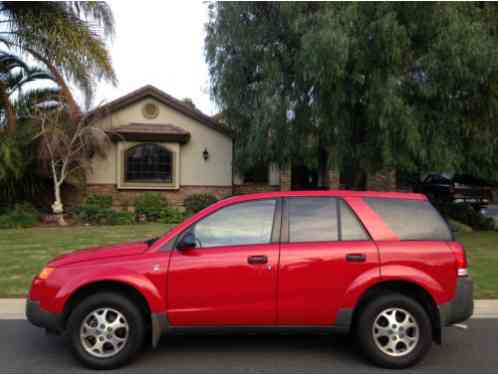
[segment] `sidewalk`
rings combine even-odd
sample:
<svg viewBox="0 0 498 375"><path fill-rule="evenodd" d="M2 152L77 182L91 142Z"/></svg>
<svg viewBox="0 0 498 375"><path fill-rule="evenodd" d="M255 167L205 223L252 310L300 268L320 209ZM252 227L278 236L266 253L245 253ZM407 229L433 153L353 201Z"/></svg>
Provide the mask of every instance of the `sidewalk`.
<svg viewBox="0 0 498 375"><path fill-rule="evenodd" d="M14 320L25 319L25 299L0 299L0 320ZM498 300L475 300L474 313L472 318L475 319L491 318L498 319Z"/></svg>

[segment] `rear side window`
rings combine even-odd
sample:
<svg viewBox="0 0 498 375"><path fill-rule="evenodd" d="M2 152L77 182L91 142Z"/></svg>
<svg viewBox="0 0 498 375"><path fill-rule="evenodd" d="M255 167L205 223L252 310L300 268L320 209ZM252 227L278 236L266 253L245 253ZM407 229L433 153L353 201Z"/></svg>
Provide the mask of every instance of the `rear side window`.
<svg viewBox="0 0 498 375"><path fill-rule="evenodd" d="M325 197L305 197L303 198L291 198L287 199L289 220L289 238L290 242L303 242L338 241L337 207L337 203L335 198Z"/></svg>
<svg viewBox="0 0 498 375"><path fill-rule="evenodd" d="M402 240L452 240L452 234L447 224L436 210L428 201L379 198L363 198L369 207L373 209L398 237Z"/></svg>
<svg viewBox="0 0 498 375"><path fill-rule="evenodd" d="M340 211L341 233L341 240L347 241L350 240L368 240L370 239L366 231L361 223L351 209L345 202L341 200L340 203Z"/></svg>

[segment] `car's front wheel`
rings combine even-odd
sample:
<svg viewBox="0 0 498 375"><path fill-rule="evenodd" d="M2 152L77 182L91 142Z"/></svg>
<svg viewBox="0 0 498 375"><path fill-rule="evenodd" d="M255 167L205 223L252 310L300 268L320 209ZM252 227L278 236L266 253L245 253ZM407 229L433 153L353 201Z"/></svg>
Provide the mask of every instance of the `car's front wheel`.
<svg viewBox="0 0 498 375"><path fill-rule="evenodd" d="M399 369L413 365L423 358L430 348L432 343L432 329L430 319L423 307L413 299L403 295L393 293L381 296L373 300L362 310L358 320L356 334L360 345L364 353L371 361L383 367Z"/></svg>
<svg viewBox="0 0 498 375"><path fill-rule="evenodd" d="M71 313L68 323L68 329L74 354L86 366L96 369L110 369L119 367L129 361L142 345L145 331L144 319L138 307L126 297L116 293L105 292L92 295L83 300Z"/></svg>

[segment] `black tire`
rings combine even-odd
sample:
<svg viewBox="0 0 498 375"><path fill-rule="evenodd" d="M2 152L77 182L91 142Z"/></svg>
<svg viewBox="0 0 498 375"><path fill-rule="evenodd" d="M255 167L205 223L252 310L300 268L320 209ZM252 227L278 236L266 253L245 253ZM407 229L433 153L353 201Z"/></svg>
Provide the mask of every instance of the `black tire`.
<svg viewBox="0 0 498 375"><path fill-rule="evenodd" d="M366 357L375 364L384 368L397 369L401 369L409 367L417 363L426 355L432 344L432 328L431 321L427 313L421 305L413 299L398 293L389 293L378 297L369 302L360 312L357 323L355 334L361 349ZM394 356L384 353L378 346L375 341L373 330L376 319L383 311L392 308L397 308L402 309L410 313L418 325L419 340L411 350L404 355Z"/></svg>
<svg viewBox="0 0 498 375"><path fill-rule="evenodd" d="M84 299L72 312L69 318L67 327L74 355L80 361L86 366L93 369L115 369L129 362L141 347L143 343L146 328L144 318L138 306L129 299L120 294L111 292L102 292L90 296ZM119 312L124 316L129 327L127 340L123 345L119 352L109 357L101 358L89 353L84 347L80 338L80 329L85 318L95 310L109 308Z"/></svg>

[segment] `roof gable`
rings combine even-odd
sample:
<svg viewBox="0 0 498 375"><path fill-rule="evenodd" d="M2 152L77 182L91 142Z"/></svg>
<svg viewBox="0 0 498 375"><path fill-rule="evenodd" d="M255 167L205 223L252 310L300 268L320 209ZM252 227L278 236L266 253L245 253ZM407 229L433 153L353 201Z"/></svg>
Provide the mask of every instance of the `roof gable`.
<svg viewBox="0 0 498 375"><path fill-rule="evenodd" d="M146 98L152 98L165 105L170 107L186 116L195 120L202 124L231 138L232 138L232 132L225 126L216 120L200 111L191 107L161 90L151 85L147 85L112 101L98 108L95 112L110 114L114 113Z"/></svg>

